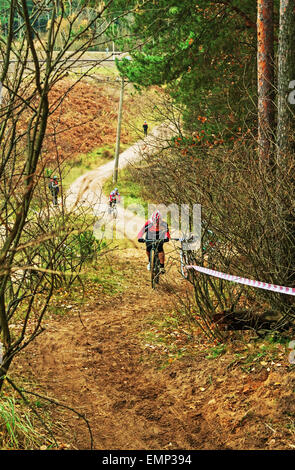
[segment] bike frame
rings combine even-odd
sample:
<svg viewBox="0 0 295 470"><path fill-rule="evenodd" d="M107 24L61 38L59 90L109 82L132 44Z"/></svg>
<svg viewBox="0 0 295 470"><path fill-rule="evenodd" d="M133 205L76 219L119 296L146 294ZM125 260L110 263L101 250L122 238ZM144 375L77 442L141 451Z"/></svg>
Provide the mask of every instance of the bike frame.
<svg viewBox="0 0 295 470"><path fill-rule="evenodd" d="M156 285L159 283L160 269L160 263L158 255L158 248L159 244L164 240L160 239L152 240L146 239L145 242L148 242L152 244L150 254L151 279L152 288L155 289Z"/></svg>
<svg viewBox="0 0 295 470"><path fill-rule="evenodd" d="M112 201L110 205L110 213L112 213L114 219L115 218L117 217L117 203L116 201Z"/></svg>
<svg viewBox="0 0 295 470"><path fill-rule="evenodd" d="M179 250L180 258L180 269L181 275L185 278L183 279L188 279L189 273L185 266L189 264L189 262L186 250L183 249L184 242L185 243L194 241L193 240L192 236L188 238L171 238L171 240L178 241L182 242L181 243L181 246Z"/></svg>

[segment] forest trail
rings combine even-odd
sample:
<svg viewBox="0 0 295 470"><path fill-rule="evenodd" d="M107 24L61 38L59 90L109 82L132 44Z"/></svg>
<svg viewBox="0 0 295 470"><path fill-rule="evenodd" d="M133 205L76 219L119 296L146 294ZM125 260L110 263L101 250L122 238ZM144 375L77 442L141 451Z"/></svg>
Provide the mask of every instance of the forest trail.
<svg viewBox="0 0 295 470"><path fill-rule="evenodd" d="M144 449L199 448L203 447L199 424L200 418L195 402L192 410L190 401L184 400L183 391L188 398L193 398L199 380L196 374L188 377L189 369L186 368L187 383L184 388L183 378L177 376L176 368L159 369L142 358L146 355L145 348L152 352L152 348L142 336L147 320L155 314L164 316L175 308L176 295L185 295L186 285L179 275L172 281L170 273L163 277L158 291L152 291L146 265L144 250L136 249L127 249L114 255L114 260L124 273L124 281L127 285L122 292L112 295L97 296L97 300L90 299L78 315L73 313L49 323L42 335L26 353L31 371L41 390L45 390L48 395L84 414L89 421L93 435L95 449ZM66 420L57 409L58 420L64 420L64 428L73 431L69 438L72 448L87 449L90 445L89 436L84 422L68 415ZM211 448L215 444L212 439Z"/></svg>
<svg viewBox="0 0 295 470"><path fill-rule="evenodd" d="M99 238L100 229L101 225L105 225L106 235L110 229L111 238L113 235L113 219L108 213L108 200L107 196L103 194L103 185L106 180L113 175L114 165L114 159L96 169L85 173L75 180L71 185L66 195L64 205L70 211L80 206L90 208L97 220L95 226L94 234ZM155 127L146 138L137 142L119 155L118 170L122 169L128 165L133 163L141 159L143 155L150 156L161 149L167 144L167 139L173 134L173 128L170 123L164 123ZM134 239L139 231L144 222L144 218L138 215L124 207L124 194L122 194L122 204L117 204L117 209L118 215L116 223L116 229L121 237L126 236L130 239ZM119 185L119 181L114 187Z"/></svg>
<svg viewBox="0 0 295 470"><path fill-rule="evenodd" d="M111 161L94 170L85 173L75 180L70 187L67 193L65 203L66 207L70 210L77 205L84 205L87 207L91 206L95 214L100 213L100 207L107 202L107 198L103 195L102 188L103 183L113 174L114 166L114 160ZM162 148L173 131L171 125L165 123L159 126L156 126L146 138L137 142L119 155L119 162L118 166L119 170L141 158L143 154L147 155L151 155L158 151Z"/></svg>
<svg viewBox="0 0 295 470"><path fill-rule="evenodd" d="M167 273L162 277L158 289L152 290L150 284L150 274L146 269L147 262L144 247L136 243L131 248L129 243L129 247L109 252L109 266L113 266L114 289L105 291L99 283L87 292L84 304L71 300L66 313L48 315L44 321L45 331L23 353L15 368L17 372L26 376L35 390L70 407L85 415L91 427L93 438L93 448L99 450L147 450L196 449L200 450L233 449L289 449L294 447L293 431L287 432L282 412L295 412L292 391L295 385L288 371L287 356L284 363L267 369L257 362L250 373L235 365L235 358L245 353L245 344L238 344L232 352L212 360L208 359L209 349L203 338L181 322L183 314L181 300L191 295L191 286L180 276L176 250L170 242L165 248ZM91 442L86 423L73 413L51 405L49 409L56 428L56 435L61 448L90 449ZM98 186L112 171L112 164L83 176L72 187L72 203L87 192L91 199ZM130 151L125 156L130 161ZM280 352L283 362L284 352Z"/></svg>
<svg viewBox="0 0 295 470"><path fill-rule="evenodd" d="M47 325L46 332L34 343L29 362L41 388L46 388L49 395L85 414L90 423L94 439L94 449L119 449L192 448L197 444L183 413L183 405L173 384L174 374L170 375L149 367L142 360L143 353L140 336L147 318L155 312L164 315L175 307L176 296L184 296L188 287L173 264L175 250L173 246L166 249L169 267L167 275L163 276L158 290L153 291L150 286L150 275L145 268L147 262L144 247L140 246L115 252L113 262L122 269L127 287L122 294L106 296L93 302L87 302L87 308L75 315L71 315ZM98 215L108 200L102 193L102 184L113 173L113 160L97 169L81 176L70 187L65 203L69 210L80 204L92 208L94 214ZM142 152L150 154L156 151L171 130L163 126L157 128L144 140L138 142L120 155L119 169L140 158ZM90 448L89 438L86 427L80 420L79 429L75 429L74 449ZM124 217L140 224L144 221L125 210ZM166 386L169 379L172 383L171 390ZM188 434L183 436L184 428ZM171 268L174 273L171 277Z"/></svg>
<svg viewBox="0 0 295 470"><path fill-rule="evenodd" d="M86 302L82 307L71 300L67 314L53 315L45 320L45 331L23 353L23 358L15 366L19 374L25 373L31 389L73 408L87 417L93 435L93 450L190 450L295 449L293 429L288 427L294 408L294 378L282 349L280 361L267 368L254 360L250 373L238 366L245 351L245 343L237 344L231 353L209 360L210 348L199 333L191 335L188 325L182 326L179 299L189 296L190 287L181 277L173 260L174 252L167 249L169 269L154 292L151 288L144 250L134 248L115 251L111 256L118 273L123 273L124 279L118 289L102 295L100 286L88 296ZM48 407L53 421L57 439L62 448L83 450L92 448L86 423L74 414L52 405Z"/></svg>

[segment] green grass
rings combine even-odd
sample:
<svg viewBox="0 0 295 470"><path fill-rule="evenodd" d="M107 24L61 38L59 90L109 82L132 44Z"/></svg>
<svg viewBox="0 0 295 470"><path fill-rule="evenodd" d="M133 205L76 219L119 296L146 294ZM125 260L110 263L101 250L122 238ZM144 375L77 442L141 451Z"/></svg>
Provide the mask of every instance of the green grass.
<svg viewBox="0 0 295 470"><path fill-rule="evenodd" d="M105 147L100 147L87 154L82 154L73 161L66 164L63 169L63 183L65 190L80 176L84 174L88 171L94 170L100 166L107 163L114 158L114 146L103 146Z"/></svg>
<svg viewBox="0 0 295 470"><path fill-rule="evenodd" d="M29 411L19 404L16 401L13 397L8 397L6 398L0 397L0 442L1 449L34 449L39 448L44 441L44 437L37 431L31 420Z"/></svg>
<svg viewBox="0 0 295 470"><path fill-rule="evenodd" d="M209 359L215 359L217 358L226 352L226 346L225 344L221 344L215 347L212 347L209 352L209 355L206 356L208 360Z"/></svg>
<svg viewBox="0 0 295 470"><path fill-rule="evenodd" d="M119 72L115 64L115 61L109 61L103 63L98 66L91 68L91 71L89 72L90 76L95 76L110 77L112 80L119 76ZM76 70L70 70L69 74L72 78L76 78L78 77L86 71L90 66L83 64L80 68L76 68ZM100 57L100 58L104 58L105 56L103 53Z"/></svg>
<svg viewBox="0 0 295 470"><path fill-rule="evenodd" d="M106 65L107 64L103 64L98 67L96 67L91 70L91 74L93 75L93 74L101 76L109 77L113 79L117 77L119 77L119 73L115 63L111 62L110 62Z"/></svg>
<svg viewBox="0 0 295 470"><path fill-rule="evenodd" d="M89 171L94 170L107 163L113 160L115 151L115 146L109 146L108 145L101 147L97 148L87 154L82 154L74 160L66 163L62 170L63 176L63 185L64 189L68 189L71 184L79 177ZM120 146L120 153L127 149L130 145L125 144Z"/></svg>

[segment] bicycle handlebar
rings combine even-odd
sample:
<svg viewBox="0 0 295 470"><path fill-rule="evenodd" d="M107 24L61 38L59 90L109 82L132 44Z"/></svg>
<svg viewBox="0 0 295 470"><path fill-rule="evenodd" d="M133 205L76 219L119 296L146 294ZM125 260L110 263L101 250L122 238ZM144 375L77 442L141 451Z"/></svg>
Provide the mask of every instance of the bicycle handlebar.
<svg viewBox="0 0 295 470"><path fill-rule="evenodd" d="M194 237L192 236L189 238L171 238L171 240L175 241L188 242L192 242L194 241Z"/></svg>
<svg viewBox="0 0 295 470"><path fill-rule="evenodd" d="M166 238L162 238L158 239L142 239L146 242L160 242L166 240Z"/></svg>

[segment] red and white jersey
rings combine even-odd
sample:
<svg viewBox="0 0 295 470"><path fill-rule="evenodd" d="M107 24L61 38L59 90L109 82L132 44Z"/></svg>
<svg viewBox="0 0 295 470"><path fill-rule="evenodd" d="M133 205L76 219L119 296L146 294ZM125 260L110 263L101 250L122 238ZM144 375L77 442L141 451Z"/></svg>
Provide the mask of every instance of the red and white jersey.
<svg viewBox="0 0 295 470"><path fill-rule="evenodd" d="M109 197L109 201L112 202L116 202L116 201L118 197L118 202L120 202L120 195L117 191L116 193L113 189L113 192L112 190Z"/></svg>
<svg viewBox="0 0 295 470"><path fill-rule="evenodd" d="M170 239L170 235L168 225L165 221L161 221L154 225L152 221L151 220L147 220L137 236L138 239L143 238L144 234L146 234L146 239L148 240L163 239Z"/></svg>

